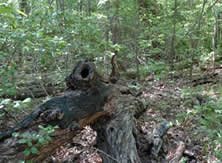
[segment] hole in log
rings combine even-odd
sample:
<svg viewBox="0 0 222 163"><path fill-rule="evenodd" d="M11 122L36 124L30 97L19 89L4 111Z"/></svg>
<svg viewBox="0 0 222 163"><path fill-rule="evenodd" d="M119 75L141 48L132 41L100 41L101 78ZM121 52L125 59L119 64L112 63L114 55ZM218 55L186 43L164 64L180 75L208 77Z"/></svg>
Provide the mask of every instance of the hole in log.
<svg viewBox="0 0 222 163"><path fill-rule="evenodd" d="M87 66L88 67L84 67L81 72L81 74L82 78L86 78L89 74L89 67Z"/></svg>
<svg viewBox="0 0 222 163"><path fill-rule="evenodd" d="M109 128L110 132L113 132L115 130L113 129L115 128L111 127Z"/></svg>

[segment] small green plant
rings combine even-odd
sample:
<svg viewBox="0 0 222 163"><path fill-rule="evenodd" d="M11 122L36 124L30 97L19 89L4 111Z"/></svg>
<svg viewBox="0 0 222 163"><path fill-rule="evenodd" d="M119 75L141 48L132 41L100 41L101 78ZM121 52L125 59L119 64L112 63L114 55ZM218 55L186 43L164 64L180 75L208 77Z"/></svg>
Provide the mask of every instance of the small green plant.
<svg viewBox="0 0 222 163"><path fill-rule="evenodd" d="M39 125L39 132L32 132L18 133L14 133L13 136L17 138L18 138L18 142L21 144L23 144L27 145L27 146L23 153L24 153L25 157L26 156L33 154L38 154L39 150L40 147L45 144L49 143L51 141L51 137L57 127L58 126L53 126L49 125L45 127Z"/></svg>
<svg viewBox="0 0 222 163"><path fill-rule="evenodd" d="M0 117L3 117L4 116L6 112L11 113L13 114L14 113L20 112L21 110L25 110L30 108L32 105L32 100L31 98L27 98L21 101L22 100L14 100L14 101L8 98L4 99L1 99L0 97L0 109L1 107L0 113ZM5 113L4 111L5 109L6 111Z"/></svg>
<svg viewBox="0 0 222 163"><path fill-rule="evenodd" d="M0 67L0 77L1 75L0 84L1 82L0 89L0 95L8 94L9 95L15 95L16 93L16 87L14 81L15 83L14 75L15 77L16 65L14 63L10 63L10 65L5 65ZM0 58L0 62L4 62L4 60Z"/></svg>

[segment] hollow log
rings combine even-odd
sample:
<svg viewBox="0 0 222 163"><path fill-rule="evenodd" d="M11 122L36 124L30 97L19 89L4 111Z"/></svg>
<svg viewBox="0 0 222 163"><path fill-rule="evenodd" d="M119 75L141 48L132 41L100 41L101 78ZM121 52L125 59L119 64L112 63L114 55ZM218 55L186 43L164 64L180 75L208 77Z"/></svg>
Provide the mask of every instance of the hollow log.
<svg viewBox="0 0 222 163"><path fill-rule="evenodd" d="M60 127L60 129L74 131L81 129L85 126L95 122L99 118L103 116L108 115L112 112L108 107L103 107L106 103L111 100L115 91L112 86L106 84L100 81L97 75L96 70L94 64L87 61L81 61L75 66L73 71L69 76L66 81L67 81L68 90L63 95L55 97L45 102L37 107L31 114L26 117L13 128L7 130L0 133L0 140L3 141L1 145L0 151L7 151L6 153L2 152L0 156L1 161L7 160L7 161L19 158L26 159L21 153L19 149L21 149L18 145L18 143L11 143L11 145L7 145L11 150L5 150L5 142L7 142L6 138L10 138L14 132L21 132L26 131L31 132L32 128L37 128L36 126L40 124L44 126L49 124L54 126L56 125ZM27 158L36 161L41 161L45 159L45 155L53 154L53 153L57 147L65 143L73 137L73 132L68 132L63 136L59 135L54 138L51 145L47 148L43 148L38 156L32 157ZM46 152L41 152L42 151L48 151ZM10 158L9 160L6 158Z"/></svg>
<svg viewBox="0 0 222 163"><path fill-rule="evenodd" d="M66 85L68 88L69 89L74 90L78 89L85 90L94 86L95 86L99 79L99 75L98 74L95 70L95 65L87 60L83 60L85 61L79 61L73 70L71 74L67 77L66 76L65 82L66 80Z"/></svg>

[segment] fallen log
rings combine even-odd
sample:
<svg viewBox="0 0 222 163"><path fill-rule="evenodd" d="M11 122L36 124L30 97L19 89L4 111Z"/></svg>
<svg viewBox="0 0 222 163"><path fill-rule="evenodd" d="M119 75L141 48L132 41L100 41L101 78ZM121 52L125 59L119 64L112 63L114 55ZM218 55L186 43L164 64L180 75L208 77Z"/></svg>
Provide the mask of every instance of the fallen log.
<svg viewBox="0 0 222 163"><path fill-rule="evenodd" d="M146 142L147 144L146 148L148 161L141 157L139 147L138 129L136 125L135 120L146 110L146 106L139 98L140 94L135 94L128 90L122 90L117 86L104 83L97 74L94 65L90 62L81 60L66 79L67 90L63 95L55 97L37 107L34 111L12 129L0 133L0 140L2 141L0 144L0 162L4 162L23 160L30 160L34 162L40 162L44 161L50 156L54 154L57 148L68 143L72 143L72 139L78 131L87 125L91 125L93 129L97 132L97 140L96 147L102 158L104 163L111 163L115 162L122 163L146 163L152 160L153 155L158 156L162 143L162 137L166 132L168 128L165 123L155 130L151 140ZM32 154L26 157L23 152L27 146L23 144L18 144L18 137L11 137L13 132L31 132L37 130L38 124L47 125L56 125L60 127L52 134L52 140L47 144L43 145L39 150L38 154Z"/></svg>
<svg viewBox="0 0 222 163"><path fill-rule="evenodd" d="M71 75L68 77L67 82L68 91L66 91L63 95L55 97L38 106L31 114L26 117L12 128L6 131L0 132L0 140L2 141L0 151L7 151L6 153L2 152L0 156L0 161L8 161L18 159L26 159L36 161L41 161L54 152L57 147L63 144L68 142L74 136L72 131L78 130L92 123L102 116L109 115L111 111L106 109L110 107L103 107L112 97L113 93L114 95L113 87L104 83L100 81L93 64L87 61L80 61L74 69ZM36 128L40 124L44 126L49 124L54 126L56 125L63 129L65 133L65 136L55 135L51 145L46 147L41 148L40 153L36 156L25 157L23 153L20 152L21 147L17 143L12 143L11 145L7 145L10 150L6 150L3 140L7 141L6 138L10 138L14 132L28 131ZM66 132L68 128L69 132ZM64 133L61 130L60 133ZM19 140L14 140L16 142ZM74 82L75 84L71 83Z"/></svg>
<svg viewBox="0 0 222 163"><path fill-rule="evenodd" d="M13 93L7 92L3 92L0 94L0 98L9 98L15 100L24 100L24 99L29 97L34 98L44 97L49 95L54 96L59 93L64 91L65 90L65 86L63 83L63 81L57 79L63 78L61 77L65 75L54 72L50 72L52 73L39 74L31 75L32 74L18 75L15 78L15 92Z"/></svg>
<svg viewBox="0 0 222 163"><path fill-rule="evenodd" d="M193 86L195 87L196 86L206 84L212 83L213 84L217 83L219 81L219 77L218 73L214 73L210 74L204 74L203 76L199 77L197 77L191 81Z"/></svg>
<svg viewBox="0 0 222 163"><path fill-rule="evenodd" d="M0 98L9 98L13 100L23 100L30 97L33 98L38 98L48 96L54 96L61 92L63 92L65 89L66 88L62 85L46 85L42 86L39 84L36 83L32 85L28 85L24 87L18 87L16 88L16 92L12 94L4 94L0 95Z"/></svg>

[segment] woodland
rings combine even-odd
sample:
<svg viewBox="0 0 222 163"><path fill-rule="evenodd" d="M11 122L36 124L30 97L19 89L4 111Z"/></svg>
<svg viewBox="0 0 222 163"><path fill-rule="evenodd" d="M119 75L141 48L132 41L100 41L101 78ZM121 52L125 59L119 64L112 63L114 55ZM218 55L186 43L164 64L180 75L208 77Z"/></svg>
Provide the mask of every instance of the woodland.
<svg viewBox="0 0 222 163"><path fill-rule="evenodd" d="M54 0L0 0L0 162L63 162L86 163L176 163L222 163L222 2L218 0Z"/></svg>

